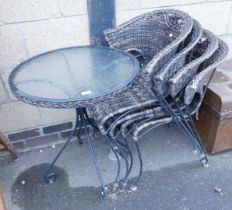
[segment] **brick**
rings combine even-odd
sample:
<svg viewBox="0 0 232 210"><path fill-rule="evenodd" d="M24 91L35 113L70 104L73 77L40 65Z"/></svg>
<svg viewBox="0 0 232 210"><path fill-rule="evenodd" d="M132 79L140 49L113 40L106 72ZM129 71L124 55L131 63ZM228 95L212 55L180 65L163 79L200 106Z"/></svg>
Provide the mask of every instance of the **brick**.
<svg viewBox="0 0 232 210"><path fill-rule="evenodd" d="M83 14L87 14L87 1L85 0L58 0L59 7L62 15L65 16L70 16Z"/></svg>
<svg viewBox="0 0 232 210"><path fill-rule="evenodd" d="M60 133L62 138L67 138L71 135L72 131L72 130L68 131L65 131Z"/></svg>
<svg viewBox="0 0 232 210"><path fill-rule="evenodd" d="M63 138L67 139L72 134L72 130L68 131L64 131L60 133L62 139ZM87 127L88 132L91 138L92 137L93 137L96 131L94 131L96 130L90 127ZM82 140L85 140L86 138L84 128L82 127L81 129L80 136ZM74 135L73 139L77 138L76 137L76 135Z"/></svg>
<svg viewBox="0 0 232 210"><path fill-rule="evenodd" d="M1 125L1 131L5 133L9 133L17 131L24 130L36 127L40 124L40 118L39 113L37 107L18 101L19 102L14 102L1 105L0 113Z"/></svg>
<svg viewBox="0 0 232 210"><path fill-rule="evenodd" d="M6 1L1 1L0 6L0 10L1 18L3 23L14 23L27 21L31 21L45 19L52 17L55 13L55 8L52 0L19 0L21 1L15 0L8 0Z"/></svg>
<svg viewBox="0 0 232 210"><path fill-rule="evenodd" d="M72 127L72 122L66 122L68 123L64 123L55 125L48 126L43 128L43 132L44 134L48 134L61 131L69 129L73 128Z"/></svg>
<svg viewBox="0 0 232 210"><path fill-rule="evenodd" d="M0 72L3 67L15 65L19 63L24 59L27 57L23 41L23 37L22 37L19 29L18 26L4 26L0 27L0 47L1 45L0 52Z"/></svg>
<svg viewBox="0 0 232 210"><path fill-rule="evenodd" d="M12 144L16 150L21 150L26 149L25 143L22 141L18 141L20 142L16 142L12 143Z"/></svg>
<svg viewBox="0 0 232 210"><path fill-rule="evenodd" d="M36 137L28 139L25 140L27 148L28 147L30 147L44 145L49 144L55 142L53 143L57 142L57 141L59 138L58 134L51 134L49 135Z"/></svg>
<svg viewBox="0 0 232 210"><path fill-rule="evenodd" d="M69 46L84 45L89 44L88 24L88 20L86 15L81 16L65 18L60 18L52 20L35 22L26 24L22 27L23 34L26 41L26 45L28 50L29 56L32 56L47 51L55 49Z"/></svg>
<svg viewBox="0 0 232 210"><path fill-rule="evenodd" d="M8 135L9 140L13 142L14 141L20 140L33 137L41 135L40 134L39 129L30 129L32 130L28 130L20 132L9 134Z"/></svg>

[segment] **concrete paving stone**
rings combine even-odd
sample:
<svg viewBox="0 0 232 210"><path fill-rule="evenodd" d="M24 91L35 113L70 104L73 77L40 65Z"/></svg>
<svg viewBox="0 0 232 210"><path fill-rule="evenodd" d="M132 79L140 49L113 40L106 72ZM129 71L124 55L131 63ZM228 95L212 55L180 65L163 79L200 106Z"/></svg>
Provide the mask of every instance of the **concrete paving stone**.
<svg viewBox="0 0 232 210"><path fill-rule="evenodd" d="M230 10L232 3L231 1L223 2L218 1L220 2L215 2L211 3L205 2L196 4L186 5L182 5L172 6L169 8L179 9L184 11L188 13L202 24L203 27L210 30L218 35L221 35L226 34L227 30L227 25L229 21L230 11ZM133 10L121 11L119 11L116 15L116 19L117 25L122 23L138 15L155 10L165 8L163 7L159 7L148 6L150 7ZM216 15L216 14L220 14L221 15ZM207 6L207 10L205 9Z"/></svg>
<svg viewBox="0 0 232 210"><path fill-rule="evenodd" d="M55 14L53 2L52 0L19 0L21 1L13 0L8 0L6 1L1 1L0 4L0 9L1 19L3 23L15 23L27 21L32 21L50 18L51 17Z"/></svg>
<svg viewBox="0 0 232 210"><path fill-rule="evenodd" d="M26 58L26 53L23 42L23 38L21 35L20 30L18 26L6 25L0 27L0 47L1 45L0 54L0 72L2 72L3 68L12 65L10 66L15 65L19 63Z"/></svg>
<svg viewBox="0 0 232 210"><path fill-rule="evenodd" d="M136 9L140 9L141 7L141 0L126 0L128 1L122 0L117 0L115 1L116 7L116 12L117 10L116 14L118 11L131 10Z"/></svg>
<svg viewBox="0 0 232 210"><path fill-rule="evenodd" d="M231 51L232 43L232 35L223 35L225 36L220 36L221 39L226 42L229 48L229 50L228 54L226 58L226 60L228 60L232 58L232 49Z"/></svg>
<svg viewBox="0 0 232 210"><path fill-rule="evenodd" d="M4 103L5 102L9 102L10 99L8 94L6 90L6 88L0 75L0 104Z"/></svg>
<svg viewBox="0 0 232 210"><path fill-rule="evenodd" d="M30 105L27 104L23 102L11 102L13 103L2 104L0 108L1 129L2 133L9 133L31 128L36 127L40 124L40 120L39 113L37 107Z"/></svg>
<svg viewBox="0 0 232 210"><path fill-rule="evenodd" d="M11 72L14 68L13 66L10 66L6 68L2 68L0 71L1 76L4 84L4 86L9 97L9 100L5 101L6 102L15 102L19 100L13 95L13 94L10 88L8 81L9 76Z"/></svg>
<svg viewBox="0 0 232 210"><path fill-rule="evenodd" d="M54 124L61 123L74 120L75 118L75 110L70 109L52 109L44 108L40 108L38 109L40 117L40 122L41 126L44 126Z"/></svg>
<svg viewBox="0 0 232 210"><path fill-rule="evenodd" d="M186 5L191 4L195 3L194 4L198 3L207 2L207 0L159 0L155 1L151 0L142 0L141 4L141 8L159 7L173 6L178 5Z"/></svg>
<svg viewBox="0 0 232 210"><path fill-rule="evenodd" d="M227 30L227 25L229 21L229 18L231 10L232 2L230 1L224 2L218 1L220 2L215 2L211 3L209 2L190 5L177 6L173 7L184 11L188 13L194 18L200 22L203 27L210 30L214 33L218 35L221 35L226 34Z"/></svg>
<svg viewBox="0 0 232 210"><path fill-rule="evenodd" d="M59 18L53 20L41 21L32 23L24 24L22 27L22 29L27 48L28 49L29 57L48 51L53 50L59 48L69 47L70 46L85 45L89 44L88 25L88 19L87 15L80 15L82 16Z"/></svg>
<svg viewBox="0 0 232 210"><path fill-rule="evenodd" d="M62 15L65 16L70 16L83 14L87 14L87 1L85 0L77 0L79 1L73 0L58 0L58 4Z"/></svg>
<svg viewBox="0 0 232 210"><path fill-rule="evenodd" d="M227 153L210 158L210 168L203 168L199 162L200 156L192 153L192 148L185 136L179 131L175 125L159 127L146 135L139 143L141 150L144 163L144 172L137 192L125 191L119 191L115 194L110 193L109 200L102 200L99 191L99 182L87 142L80 146L75 140L68 146L57 163L55 169L58 174L58 179L53 185L49 185L44 182L42 177L48 166L59 150L60 146L53 148L42 149L20 154L19 160L12 160L9 156L0 162L0 187L4 193L8 209L15 210L39 210L43 209L56 210L75 210L116 209L120 210L136 208L140 210L149 209L169 209L172 204L177 210L193 206L194 210L202 204L204 208L204 201L207 197L207 205L213 198L220 199L219 195L214 193L214 187L221 187L227 194L225 201L227 206L230 195L230 191L225 187L228 181L228 175L232 167L226 164L232 159L232 153ZM94 146L106 184L111 183L116 175L116 162L108 159L109 148L102 137L94 138ZM138 173L138 162L134 145L129 140L134 157L134 166L130 178L136 177ZM226 177L225 182L215 180L220 171L225 171ZM121 159L122 169L121 178L125 169L124 163ZM194 204L195 197L198 202ZM210 174L214 174L210 179ZM218 205L223 204L220 201ZM26 198L30 195L30 199ZM198 185L195 184L199 181Z"/></svg>

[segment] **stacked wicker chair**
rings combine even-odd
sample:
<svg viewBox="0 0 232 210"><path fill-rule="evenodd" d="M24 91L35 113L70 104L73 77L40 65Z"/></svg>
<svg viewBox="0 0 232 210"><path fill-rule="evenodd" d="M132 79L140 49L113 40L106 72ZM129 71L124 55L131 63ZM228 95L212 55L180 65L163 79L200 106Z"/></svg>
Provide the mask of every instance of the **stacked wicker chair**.
<svg viewBox="0 0 232 210"><path fill-rule="evenodd" d="M114 184L116 188L120 182L125 187L133 165L133 157L128 138L116 138L121 134L125 137L131 136L136 146L136 150L138 154L140 166L139 174L133 186L136 187L142 172L142 159L138 143L139 139L152 128L174 121L182 130L186 134L187 138L193 146L195 151L199 150L201 154L201 161L206 167L208 160L191 116L198 110L203 98L207 84L218 64L223 60L226 55L228 50L224 42L220 40L212 33L202 28L198 22L185 13L178 10L157 10L137 17L113 29L109 29L105 31L105 37L111 47L120 48L135 55L141 63L141 71L136 80L127 88L104 101L92 106L88 110L95 119L102 134L108 137L111 143L116 145L119 150L119 152L126 164L126 174L119 180L120 170L120 164L117 151L113 151L118 161L118 169Z"/></svg>

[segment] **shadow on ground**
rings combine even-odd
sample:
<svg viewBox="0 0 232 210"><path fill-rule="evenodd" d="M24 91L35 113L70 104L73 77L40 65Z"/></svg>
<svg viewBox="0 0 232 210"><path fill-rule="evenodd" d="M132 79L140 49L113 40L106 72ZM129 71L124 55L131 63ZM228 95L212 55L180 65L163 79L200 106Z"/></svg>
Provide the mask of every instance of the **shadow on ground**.
<svg viewBox="0 0 232 210"><path fill-rule="evenodd" d="M221 167L211 161L211 165L215 167L203 168L197 162L193 163L181 164L155 171L147 171L143 173L139 188L136 192L126 191L122 191L117 194L111 194L106 201L101 198L99 188L93 187L86 187L70 188L67 173L62 169L57 167L55 168L59 175L57 181L52 184L46 184L43 179L43 174L49 164L41 164L30 168L19 175L16 180L12 188L12 201L16 204L23 210L106 210L110 209L115 210L130 210L134 209L141 210L151 210L156 209L168 210L172 209L185 210L208 210L227 210L232 209L232 187L231 168L224 168L222 174ZM221 189L221 193L215 192L215 187Z"/></svg>

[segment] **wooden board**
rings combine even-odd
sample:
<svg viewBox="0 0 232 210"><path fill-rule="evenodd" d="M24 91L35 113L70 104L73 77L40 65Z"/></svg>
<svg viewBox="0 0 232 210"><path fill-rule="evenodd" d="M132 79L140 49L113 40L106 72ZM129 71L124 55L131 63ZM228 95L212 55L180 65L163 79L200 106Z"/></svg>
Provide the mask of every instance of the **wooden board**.
<svg viewBox="0 0 232 210"><path fill-rule="evenodd" d="M221 152L227 150L232 149L232 73L232 60L228 60L219 67L207 91L202 105L199 112L199 120L195 119L195 123L200 135L207 152L210 153L214 153Z"/></svg>
<svg viewBox="0 0 232 210"><path fill-rule="evenodd" d="M5 204L4 201L2 193L0 191L0 210L6 210Z"/></svg>

